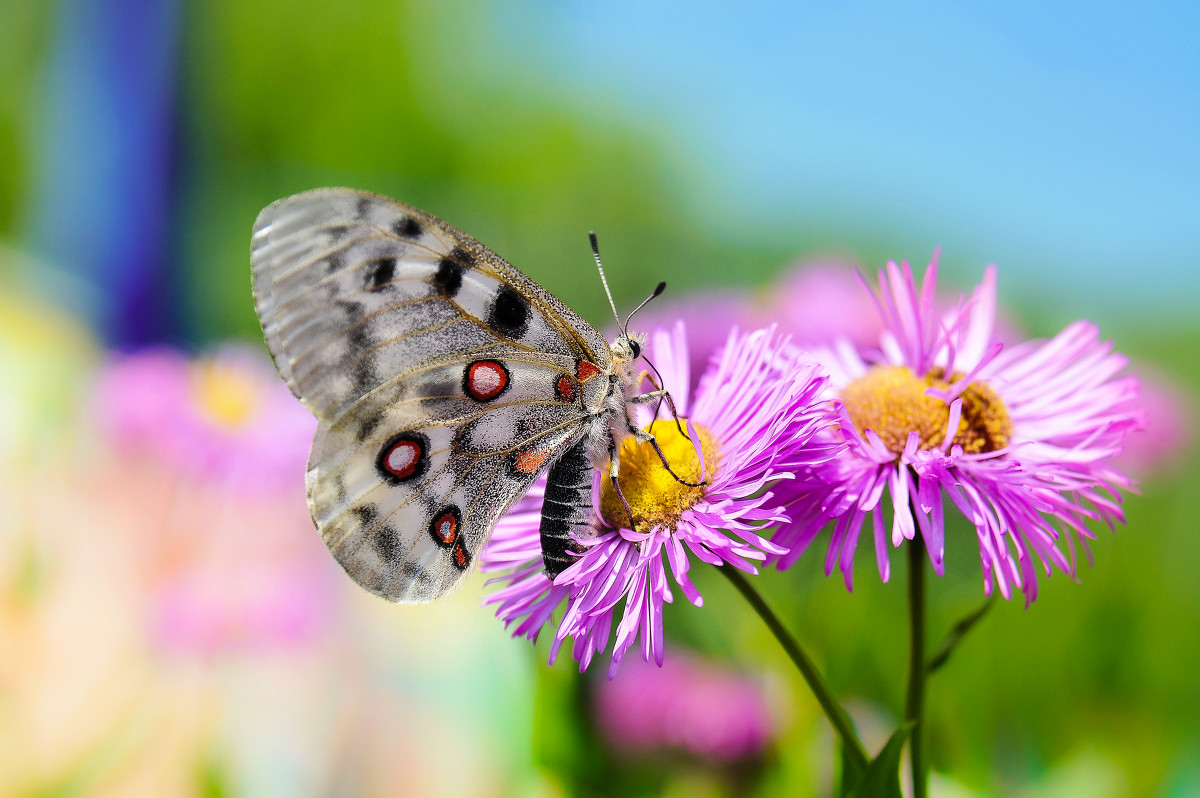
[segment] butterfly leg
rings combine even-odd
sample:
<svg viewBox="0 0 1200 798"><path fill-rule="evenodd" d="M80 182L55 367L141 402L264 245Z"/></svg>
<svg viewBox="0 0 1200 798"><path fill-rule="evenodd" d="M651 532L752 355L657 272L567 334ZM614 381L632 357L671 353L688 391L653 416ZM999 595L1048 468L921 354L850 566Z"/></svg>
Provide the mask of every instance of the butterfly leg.
<svg viewBox="0 0 1200 798"><path fill-rule="evenodd" d="M609 474L614 490L622 504L630 524L630 530L636 533L632 509L622 491L619 481L620 459L619 461L617 441L614 436L609 435L608 453L610 462Z"/></svg>
<svg viewBox="0 0 1200 798"><path fill-rule="evenodd" d="M674 472L654 435L629 423L628 430L639 442L650 443L668 473L678 482L689 487L702 487L708 485L707 481L693 482L684 479Z"/></svg>
<svg viewBox="0 0 1200 798"><path fill-rule="evenodd" d="M649 381L654 390L632 397L629 401L636 403L648 403L655 400L659 403L654 412L654 418L657 419L663 400L667 404L679 432L686 439L690 439L679 419L679 415L671 395L668 391L664 389L651 371L644 368L638 377L636 385L640 386L643 381Z"/></svg>

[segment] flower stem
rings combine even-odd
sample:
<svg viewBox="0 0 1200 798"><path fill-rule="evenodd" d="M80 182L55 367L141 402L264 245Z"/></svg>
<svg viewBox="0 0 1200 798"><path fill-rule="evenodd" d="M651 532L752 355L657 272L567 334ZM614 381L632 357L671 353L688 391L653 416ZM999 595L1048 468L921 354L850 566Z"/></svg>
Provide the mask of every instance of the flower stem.
<svg viewBox="0 0 1200 798"><path fill-rule="evenodd" d="M925 659L925 569L926 549L922 538L918 535L908 543L909 579L908 591L910 623L910 656L905 717L914 724L910 739L910 758L913 787L913 798L927 798L927 766L923 742L924 726L923 722L925 682L927 671Z"/></svg>
<svg viewBox="0 0 1200 798"><path fill-rule="evenodd" d="M865 773L869 762L869 757L844 710L834 697L815 665L796 640L786 629L775 614L741 572L731 566L727 565L716 569L726 576L746 599L771 631L803 676L833 726L840 736L848 761L860 774Z"/></svg>

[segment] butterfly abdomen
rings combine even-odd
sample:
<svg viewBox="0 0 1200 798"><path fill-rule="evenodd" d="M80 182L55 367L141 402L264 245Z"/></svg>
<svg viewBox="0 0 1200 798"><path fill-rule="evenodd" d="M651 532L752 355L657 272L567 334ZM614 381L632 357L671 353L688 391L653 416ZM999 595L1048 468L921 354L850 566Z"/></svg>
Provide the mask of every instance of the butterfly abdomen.
<svg viewBox="0 0 1200 798"><path fill-rule="evenodd" d="M576 539L591 535L593 517L592 506L593 466L588 450L588 441L584 439L571 447L552 465L548 473L540 527L540 536L543 559L546 573L552 579L577 560L580 549Z"/></svg>

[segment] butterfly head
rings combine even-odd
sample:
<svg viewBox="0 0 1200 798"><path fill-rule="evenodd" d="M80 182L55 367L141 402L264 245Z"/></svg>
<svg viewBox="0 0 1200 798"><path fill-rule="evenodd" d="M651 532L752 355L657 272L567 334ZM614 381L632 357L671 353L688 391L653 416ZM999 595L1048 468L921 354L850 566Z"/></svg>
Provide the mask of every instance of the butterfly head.
<svg viewBox="0 0 1200 798"><path fill-rule="evenodd" d="M641 356L646 340L645 333L631 334L627 331L623 331L610 345L610 351L614 362L625 364L629 363Z"/></svg>
<svg viewBox="0 0 1200 798"><path fill-rule="evenodd" d="M610 348L614 361L628 363L642 356L642 352L648 338L645 333L629 334L629 324L634 315L650 301L660 295L665 288L665 282L660 282L652 294L648 297L631 312L621 327L621 334L611 343Z"/></svg>

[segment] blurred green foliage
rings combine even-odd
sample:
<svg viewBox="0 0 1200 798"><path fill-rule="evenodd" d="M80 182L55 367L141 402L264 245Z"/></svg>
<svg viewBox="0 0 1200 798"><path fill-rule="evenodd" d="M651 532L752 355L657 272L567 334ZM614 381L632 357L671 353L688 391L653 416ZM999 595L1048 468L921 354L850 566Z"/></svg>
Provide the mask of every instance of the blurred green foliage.
<svg viewBox="0 0 1200 798"><path fill-rule="evenodd" d="M19 2L0 3L0 235L13 236L21 222L22 203L29 198L33 151L37 134L36 115L41 59L45 56L47 40L54 3Z"/></svg>
<svg viewBox="0 0 1200 798"><path fill-rule="evenodd" d="M258 330L247 295L246 258L249 226L258 210L280 196L320 185L344 184L396 197L436 214L487 244L589 318L603 324L606 306L590 256L585 232L596 229L617 300L628 305L662 279L678 286L762 281L786 260L787 250L743 250L697 228L680 208L688 202L682 189L694 173L674 155L663 131L648 130L591 97L560 98L539 75L506 73L488 58L487 4L465 0L436 5L368 0L347 4L278 2L254 3L217 2L191 5L187 26L185 198L179 245L190 303L186 311L195 338L202 340L233 334L253 337Z"/></svg>

